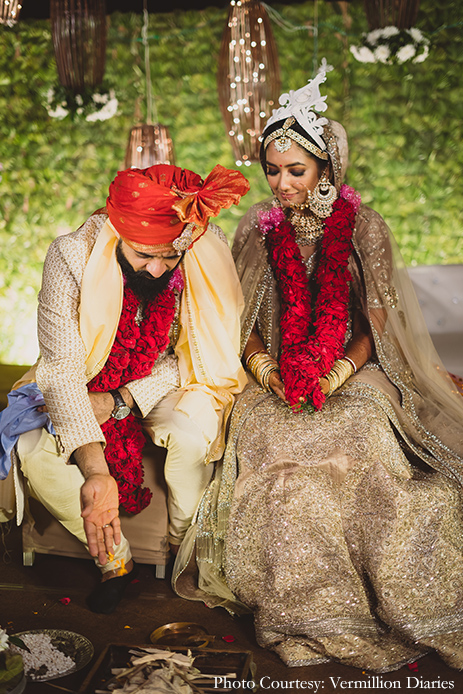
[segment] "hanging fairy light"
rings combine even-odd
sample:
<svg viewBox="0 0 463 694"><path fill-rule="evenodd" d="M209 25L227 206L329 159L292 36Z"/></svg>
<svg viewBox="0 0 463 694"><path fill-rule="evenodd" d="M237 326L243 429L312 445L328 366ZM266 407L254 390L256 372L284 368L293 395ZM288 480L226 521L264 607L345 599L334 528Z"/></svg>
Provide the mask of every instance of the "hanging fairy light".
<svg viewBox="0 0 463 694"><path fill-rule="evenodd" d="M17 23L22 5L16 0L0 0L0 23L9 27L13 26Z"/></svg>
<svg viewBox="0 0 463 694"><path fill-rule="evenodd" d="M220 106L228 135L231 141L237 166L248 165L259 159L260 135L280 93L280 72L276 46L268 16L261 2L257 0L231 0L228 21L222 38L217 77Z"/></svg>
<svg viewBox="0 0 463 694"><path fill-rule="evenodd" d="M82 93L85 89L99 86L103 80L105 69L106 45L106 19L105 0L50 0L50 16L53 42L59 81L65 87L71 89L76 93Z"/></svg>
<svg viewBox="0 0 463 694"><path fill-rule="evenodd" d="M156 111L152 95L148 32L149 16L147 8L147 0L144 0L144 19L142 31L142 40L145 51L145 69L147 112L147 122L131 129L126 150L125 163L125 168L146 168L155 164L174 164L174 158L173 143L169 133L168 127L157 122L157 115L153 118L153 104Z"/></svg>

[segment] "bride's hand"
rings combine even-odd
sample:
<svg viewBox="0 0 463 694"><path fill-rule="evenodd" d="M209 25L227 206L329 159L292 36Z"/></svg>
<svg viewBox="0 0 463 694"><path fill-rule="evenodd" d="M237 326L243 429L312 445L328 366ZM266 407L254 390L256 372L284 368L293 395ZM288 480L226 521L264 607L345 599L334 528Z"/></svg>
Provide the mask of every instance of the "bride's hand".
<svg viewBox="0 0 463 694"><path fill-rule="evenodd" d="M279 371L273 371L269 378L269 385L272 391L281 399L286 403L287 403L284 390L284 385L281 379Z"/></svg>

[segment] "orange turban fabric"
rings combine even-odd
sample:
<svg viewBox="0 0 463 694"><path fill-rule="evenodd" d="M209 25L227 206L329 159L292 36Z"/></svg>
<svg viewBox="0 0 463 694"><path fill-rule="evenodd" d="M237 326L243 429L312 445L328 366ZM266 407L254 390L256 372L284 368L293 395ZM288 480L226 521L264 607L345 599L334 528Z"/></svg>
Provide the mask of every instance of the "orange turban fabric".
<svg viewBox="0 0 463 694"><path fill-rule="evenodd" d="M171 165L158 164L145 169L130 169L119 172L110 186L106 205L110 221L124 240L135 247L157 247L170 245L179 238L177 247L181 250L185 250L205 232L209 218L217 216L220 210L228 208L233 204L238 204L242 196L248 192L250 185L241 173L217 165L204 181L194 172ZM190 227L185 231L184 238L179 239L186 224Z"/></svg>

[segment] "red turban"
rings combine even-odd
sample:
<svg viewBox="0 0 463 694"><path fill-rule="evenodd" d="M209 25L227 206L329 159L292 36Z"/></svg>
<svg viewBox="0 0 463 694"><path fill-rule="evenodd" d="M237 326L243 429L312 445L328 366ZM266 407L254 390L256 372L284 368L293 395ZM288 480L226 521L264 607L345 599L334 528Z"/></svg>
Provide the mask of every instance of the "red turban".
<svg viewBox="0 0 463 694"><path fill-rule="evenodd" d="M181 234L186 224L192 224L196 226L189 238L189 246L205 232L209 217L215 217L221 209L228 208L233 204L238 204L242 196L248 192L250 185L241 173L217 165L204 181L194 172L171 165L158 164L145 169L130 169L119 172L110 186L106 205L110 221L122 237L130 244L146 247L171 245Z"/></svg>

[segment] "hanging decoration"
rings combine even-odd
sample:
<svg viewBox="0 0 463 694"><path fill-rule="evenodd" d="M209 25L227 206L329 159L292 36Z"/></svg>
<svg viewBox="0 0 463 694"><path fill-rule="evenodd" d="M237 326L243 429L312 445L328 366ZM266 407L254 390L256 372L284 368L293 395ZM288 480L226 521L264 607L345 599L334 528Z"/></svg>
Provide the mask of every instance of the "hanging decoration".
<svg viewBox="0 0 463 694"><path fill-rule="evenodd" d="M143 124L132 128L130 132L126 153L125 162L125 168L146 168L156 163L174 164L173 144L167 126L157 123L153 125L149 124Z"/></svg>
<svg viewBox="0 0 463 694"><path fill-rule="evenodd" d="M9 27L13 26L17 23L22 5L16 0L0 0L0 23Z"/></svg>
<svg viewBox="0 0 463 694"><path fill-rule="evenodd" d="M421 0L364 0L364 7L370 31L362 35L362 44L358 46L352 45L349 50L359 62L368 63L401 64L406 62L421 63L428 57L430 43L429 38L420 30L413 26L416 20Z"/></svg>
<svg viewBox="0 0 463 694"><path fill-rule="evenodd" d="M420 4L420 0L364 0L364 7L370 31L391 26L395 26L398 29L410 29L414 24L416 20Z"/></svg>
<svg viewBox="0 0 463 694"><path fill-rule="evenodd" d="M125 163L125 168L146 168L155 164L175 164L173 146L168 127L157 122L157 115L153 118L153 105L155 107L152 96L148 31L149 23L149 16L147 8L147 0L144 1L142 37L145 53L145 68L147 115L147 122L131 129L126 150Z"/></svg>
<svg viewBox="0 0 463 694"><path fill-rule="evenodd" d="M358 46L352 45L349 49L358 62L369 63L400 64L407 62L418 63L424 62L429 54L430 40L422 31L415 27L408 29L399 29L393 25L376 29L362 35L362 44Z"/></svg>
<svg viewBox="0 0 463 694"><path fill-rule="evenodd" d="M50 16L53 42L59 81L63 86L79 94L89 89L93 89L102 84L105 70L106 42L106 17L104 0L50 0Z"/></svg>
<svg viewBox="0 0 463 694"><path fill-rule="evenodd" d="M55 56L58 75L57 83L47 91L44 105L50 117L56 119L85 120L89 122L102 121L112 118L118 112L118 102L114 89L103 81L105 69L106 41L106 17L104 0L50 0L50 16Z"/></svg>
<svg viewBox="0 0 463 694"><path fill-rule="evenodd" d="M277 51L268 15L262 3L257 0L231 0L227 25L223 34L217 74L219 101L226 128L231 141L237 166L248 165L259 160L260 136L278 98L280 91L280 72Z"/></svg>

